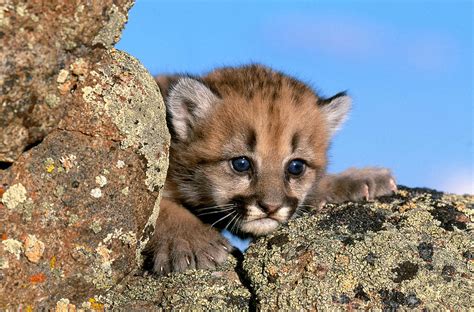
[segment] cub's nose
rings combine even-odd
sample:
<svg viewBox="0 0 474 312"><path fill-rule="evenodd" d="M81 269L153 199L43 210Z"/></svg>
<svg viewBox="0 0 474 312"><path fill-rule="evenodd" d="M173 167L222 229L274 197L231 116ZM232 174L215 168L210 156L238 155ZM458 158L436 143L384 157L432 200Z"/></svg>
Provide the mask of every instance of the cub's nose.
<svg viewBox="0 0 474 312"><path fill-rule="evenodd" d="M262 201L257 201L258 208L265 212L269 214L273 213L280 209L282 205L280 204L270 203L266 203Z"/></svg>

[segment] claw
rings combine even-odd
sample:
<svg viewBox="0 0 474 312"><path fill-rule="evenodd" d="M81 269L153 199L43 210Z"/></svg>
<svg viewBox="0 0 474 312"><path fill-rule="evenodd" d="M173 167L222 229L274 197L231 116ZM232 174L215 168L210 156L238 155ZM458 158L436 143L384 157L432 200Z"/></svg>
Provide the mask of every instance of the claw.
<svg viewBox="0 0 474 312"><path fill-rule="evenodd" d="M369 187L366 183L364 186L364 190L363 192L365 200L368 201L370 200L369 195Z"/></svg>
<svg viewBox="0 0 474 312"><path fill-rule="evenodd" d="M190 265L190 261L188 257L186 257L186 261L188 265Z"/></svg>
<svg viewBox="0 0 474 312"><path fill-rule="evenodd" d="M326 200L321 200L323 201L320 201L318 206L318 210L322 210L326 204L327 203Z"/></svg>
<svg viewBox="0 0 474 312"><path fill-rule="evenodd" d="M397 190L397 186L394 180L395 179L390 179L390 187L393 192L396 192Z"/></svg>

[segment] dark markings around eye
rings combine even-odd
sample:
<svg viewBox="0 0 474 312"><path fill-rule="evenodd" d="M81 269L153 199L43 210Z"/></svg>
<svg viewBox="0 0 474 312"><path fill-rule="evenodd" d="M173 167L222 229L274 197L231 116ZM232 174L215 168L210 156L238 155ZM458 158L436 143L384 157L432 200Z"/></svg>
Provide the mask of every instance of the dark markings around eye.
<svg viewBox="0 0 474 312"><path fill-rule="evenodd" d="M254 129L249 129L248 131L246 144L248 148L249 151L254 152L255 150L257 137L256 139L256 133Z"/></svg>
<svg viewBox="0 0 474 312"><path fill-rule="evenodd" d="M295 151L297 148L299 143L300 137L298 133L295 133L292 138L291 143L292 148L292 152L296 152Z"/></svg>

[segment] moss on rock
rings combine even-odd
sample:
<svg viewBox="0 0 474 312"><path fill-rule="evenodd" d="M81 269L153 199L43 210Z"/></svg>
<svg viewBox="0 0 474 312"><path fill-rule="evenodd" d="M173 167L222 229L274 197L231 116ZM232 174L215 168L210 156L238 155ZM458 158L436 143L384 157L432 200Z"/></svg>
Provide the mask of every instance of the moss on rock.
<svg viewBox="0 0 474 312"><path fill-rule="evenodd" d="M247 250L244 266L256 295L257 305L263 310L287 309L291 308L296 310L338 306L342 307L388 309L401 307L408 308L441 308L465 310L473 306L472 261L466 260L463 254L472 249L473 234L465 229L472 227L472 212L468 208L474 201L474 196L455 196L419 189L402 189L396 196L371 203L349 203L331 207L330 212L326 214L307 216L293 221L273 235L259 240ZM275 243L283 239L284 244Z"/></svg>

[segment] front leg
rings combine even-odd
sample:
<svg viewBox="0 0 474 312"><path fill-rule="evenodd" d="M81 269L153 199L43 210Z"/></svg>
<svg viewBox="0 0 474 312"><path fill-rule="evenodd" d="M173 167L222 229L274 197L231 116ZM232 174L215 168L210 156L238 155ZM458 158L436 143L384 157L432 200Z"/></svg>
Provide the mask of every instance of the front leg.
<svg viewBox="0 0 474 312"><path fill-rule="evenodd" d="M180 272L189 269L211 269L224 262L232 248L227 241L220 233L210 226L205 224L185 208L164 197L160 204L160 213L156 223L154 234L147 248L147 253L153 255L153 271L160 275L166 274L170 272Z"/></svg>
<svg viewBox="0 0 474 312"><path fill-rule="evenodd" d="M389 195L393 194L397 189L395 179L390 170L383 168L373 168L369 167L360 169L355 168L351 168L341 173L333 175L328 175L322 178L317 189L317 197L319 200L319 206L323 206L326 202L333 203L341 203L347 201L359 201L363 200L370 201L380 196Z"/></svg>

